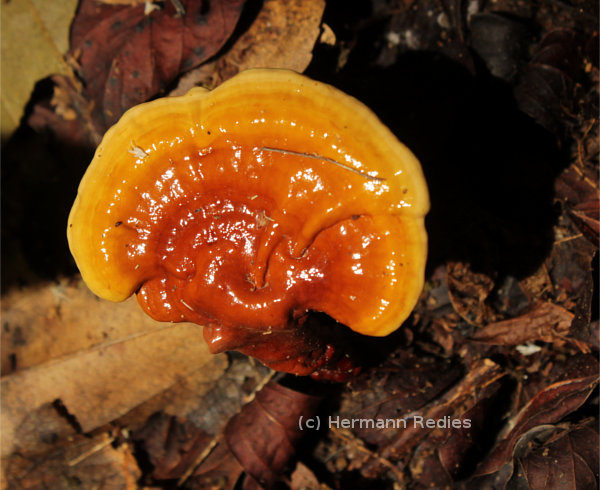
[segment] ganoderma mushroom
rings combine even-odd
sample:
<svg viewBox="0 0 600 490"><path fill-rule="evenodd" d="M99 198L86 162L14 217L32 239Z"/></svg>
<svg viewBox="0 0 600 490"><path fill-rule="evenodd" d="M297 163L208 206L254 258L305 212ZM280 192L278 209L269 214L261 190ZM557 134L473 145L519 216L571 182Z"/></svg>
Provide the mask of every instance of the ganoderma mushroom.
<svg viewBox="0 0 600 490"><path fill-rule="evenodd" d="M204 326L204 336L212 352L239 350L278 370L339 380L356 368L336 345L320 334L318 322L305 321L310 312L322 312L357 333L370 336L386 336L398 328L413 310L423 286L427 247L424 217L430 207L426 183L418 160L364 104L334 88L291 71L260 69L243 72L213 90L194 88L186 96L162 98L130 109L105 135L82 181L68 221L69 246L84 280L95 294L110 301L122 301L134 293L149 316L164 322L192 322Z"/></svg>

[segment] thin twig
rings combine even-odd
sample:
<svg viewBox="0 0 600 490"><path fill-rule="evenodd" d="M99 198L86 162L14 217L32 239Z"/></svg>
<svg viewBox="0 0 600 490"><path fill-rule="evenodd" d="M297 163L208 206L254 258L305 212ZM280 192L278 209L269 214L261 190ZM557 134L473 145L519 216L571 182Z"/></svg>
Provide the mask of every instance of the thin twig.
<svg viewBox="0 0 600 490"><path fill-rule="evenodd" d="M178 482L178 488L180 488L200 465L205 461L215 448L222 438L222 433L217 434L195 460L181 477Z"/></svg>
<svg viewBox="0 0 600 490"><path fill-rule="evenodd" d="M309 158L326 162L335 165L339 167L357 174L367 179L381 182L386 180L385 178L373 176L368 174L348 165L342 163L330 158L316 154L305 153L296 151L276 148L268 147L262 147L258 150L263 151L270 151L279 153L292 155Z"/></svg>
<svg viewBox="0 0 600 490"><path fill-rule="evenodd" d="M216 435L202 452L190 466L178 481L178 488L181 487L194 472L210 455L214 449L223 439L223 431L222 431ZM245 404L251 402L259 391L277 374L277 371L271 370L256 386L248 397L244 399Z"/></svg>
<svg viewBox="0 0 600 490"><path fill-rule="evenodd" d="M555 245L563 243L576 239L580 238L584 235L582 233L572 236L563 238L554 242L554 246Z"/></svg>
<svg viewBox="0 0 600 490"><path fill-rule="evenodd" d="M110 437L103 441L102 441L83 453L71 460L66 464L69 466L74 466L78 464L94 454L98 452L104 448L112 443L115 439L115 437Z"/></svg>

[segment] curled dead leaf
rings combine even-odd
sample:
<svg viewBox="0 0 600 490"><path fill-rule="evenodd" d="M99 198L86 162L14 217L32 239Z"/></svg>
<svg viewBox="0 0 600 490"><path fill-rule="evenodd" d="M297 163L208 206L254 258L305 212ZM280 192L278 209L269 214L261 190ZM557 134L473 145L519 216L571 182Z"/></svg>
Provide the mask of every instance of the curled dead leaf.
<svg viewBox="0 0 600 490"><path fill-rule="evenodd" d="M71 52L80 54L77 60L80 67L78 74L85 84L84 95L94 103L93 119L95 127L101 133L118 120L125 110L147 100L165 89L181 73L197 66L215 54L230 36L239 18L244 0L226 0L208 3L189 0L165 2L163 9L147 11L144 5L104 5L92 0L82 0L71 30Z"/></svg>
<svg viewBox="0 0 600 490"><path fill-rule="evenodd" d="M214 62L205 64L184 75L171 95L184 95L191 87L199 85L211 89L240 72L252 68L277 68L290 69L302 73L308 66L312 58L312 50L321 33L320 26L325 6L325 0L296 0L292 1L278 0L266 0L256 18L250 27L221 58Z"/></svg>
<svg viewBox="0 0 600 490"><path fill-rule="evenodd" d="M223 81L243 70L260 67L291 69L301 73L305 70L312 58L312 49L320 34L320 27L321 19L325 6L325 0L295 0L291 1L277 0L266 0L257 18L246 34L241 37L227 54L217 62L216 68L218 81Z"/></svg>
<svg viewBox="0 0 600 490"><path fill-rule="evenodd" d="M471 338L475 341L499 345L518 345L533 341L554 342L565 343L574 315L562 307L550 302L538 302L525 314L515 318L489 324L475 332Z"/></svg>
<svg viewBox="0 0 600 490"><path fill-rule="evenodd" d="M508 485L516 487L539 488L591 489L597 487L599 474L598 463L598 450L599 446L598 431L598 421L593 419L571 427L551 427L542 438L537 437L522 446L520 452L515 451L516 459L514 473Z"/></svg>
<svg viewBox="0 0 600 490"><path fill-rule="evenodd" d="M295 452L296 444L304 435L299 424L300 417L311 417L316 411L321 401L320 397L304 394L272 382L256 394L256 398L244 407L240 413L230 420L225 429L225 437L228 446L248 475L265 488L271 488L281 479L280 474Z"/></svg>
<svg viewBox="0 0 600 490"><path fill-rule="evenodd" d="M535 427L556 423L580 407L590 395L598 383L598 376L595 375L577 379L570 379L551 384L536 395L515 415L507 422L506 427L497 444L488 457L476 471L475 476L491 475L497 472L511 459L519 438Z"/></svg>
<svg viewBox="0 0 600 490"><path fill-rule="evenodd" d="M471 324L479 326L493 318L493 310L487 302L488 297L494 288L494 280L484 273L472 271L470 265L462 262L447 262L447 279L448 291L452 305L457 313L465 320Z"/></svg>

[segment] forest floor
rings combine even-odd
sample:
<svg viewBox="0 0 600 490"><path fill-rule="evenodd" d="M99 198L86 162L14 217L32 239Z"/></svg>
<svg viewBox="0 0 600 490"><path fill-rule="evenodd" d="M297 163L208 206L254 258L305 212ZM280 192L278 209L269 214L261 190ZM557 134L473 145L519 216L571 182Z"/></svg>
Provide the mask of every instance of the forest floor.
<svg viewBox="0 0 600 490"><path fill-rule="evenodd" d="M71 22L69 44L58 73L49 73L35 85L17 130L2 139L2 439L3 483L11 488L258 488L258 480L267 488L598 488L598 284L599 195L598 184L598 4L587 0L376 0L356 2L337 0L249 0L137 2L81 1ZM162 325L144 316L134 298L116 306L97 299L81 281L65 240L66 220L81 178L104 132L132 105L163 95L181 94L196 85L212 88L241 70L258 66L291 68L350 93L370 107L421 160L432 200L426 223L430 246L425 288L417 306L403 327L386 339L364 340L368 359L362 372L342 385L277 373L238 353L210 355L197 325Z"/></svg>

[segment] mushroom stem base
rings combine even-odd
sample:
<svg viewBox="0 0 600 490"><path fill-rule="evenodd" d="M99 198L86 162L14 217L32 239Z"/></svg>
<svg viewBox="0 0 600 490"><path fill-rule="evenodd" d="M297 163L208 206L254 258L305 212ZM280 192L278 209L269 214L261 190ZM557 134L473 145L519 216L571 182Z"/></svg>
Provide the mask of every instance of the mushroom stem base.
<svg viewBox="0 0 600 490"><path fill-rule="evenodd" d="M355 346L357 334L323 314L309 313L293 320L292 325L284 329L276 330L272 329L260 331L242 327L204 326L204 336L212 353L235 350L255 358L267 366L275 370L303 376L309 375L315 379L342 382L357 374L361 370L362 361Z"/></svg>

